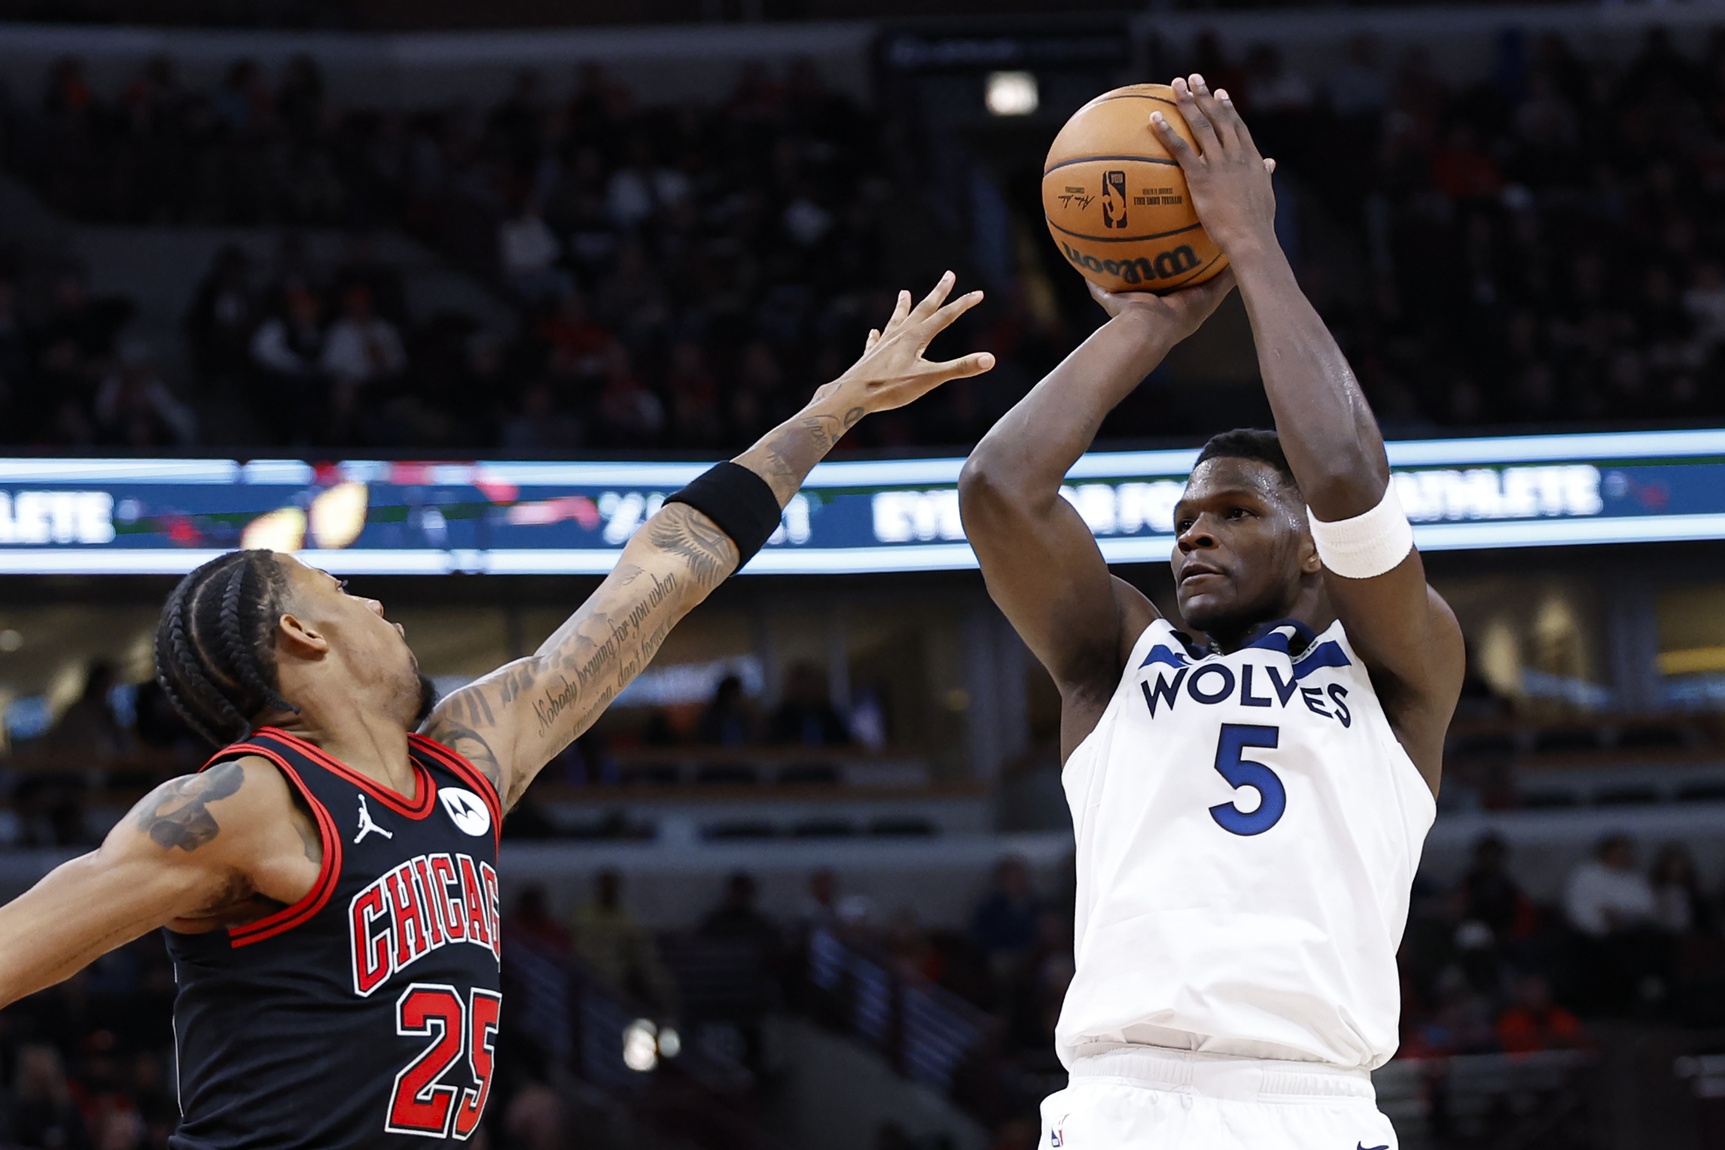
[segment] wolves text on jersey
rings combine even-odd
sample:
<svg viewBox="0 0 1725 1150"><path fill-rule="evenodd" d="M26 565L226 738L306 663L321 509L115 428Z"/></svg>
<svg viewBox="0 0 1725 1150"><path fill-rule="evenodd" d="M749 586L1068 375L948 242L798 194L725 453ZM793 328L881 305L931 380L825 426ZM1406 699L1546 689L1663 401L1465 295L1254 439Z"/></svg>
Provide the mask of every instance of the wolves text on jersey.
<svg viewBox="0 0 1725 1150"><path fill-rule="evenodd" d="M375 880L350 900L349 917L354 990L361 997L369 996L394 974L442 946L467 943L485 948L500 959L500 912L498 879L494 866L465 854L438 853L413 857Z"/></svg>
<svg viewBox="0 0 1725 1150"><path fill-rule="evenodd" d="M1234 699L1242 706L1285 709L1296 700L1316 715L1339 722L1345 728L1351 726L1352 716L1346 702L1347 688L1340 683L1323 687L1302 685L1300 669L1285 678L1276 666L1246 663L1238 670L1220 662L1178 667L1171 675L1161 668L1153 679L1141 679L1139 685L1152 719L1160 709L1171 713L1184 695L1198 705L1215 705ZM1263 678L1254 683L1255 672L1263 672Z"/></svg>

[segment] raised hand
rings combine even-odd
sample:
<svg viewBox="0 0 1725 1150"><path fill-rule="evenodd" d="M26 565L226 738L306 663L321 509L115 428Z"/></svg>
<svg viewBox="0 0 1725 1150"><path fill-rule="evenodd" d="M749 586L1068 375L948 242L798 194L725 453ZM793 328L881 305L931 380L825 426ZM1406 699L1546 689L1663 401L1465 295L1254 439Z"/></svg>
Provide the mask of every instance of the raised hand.
<svg viewBox="0 0 1725 1150"><path fill-rule="evenodd" d="M995 361L992 353L979 352L939 363L923 358L933 339L984 298L980 289L946 302L955 282L955 274L948 270L929 294L913 306L910 292L900 291L894 313L883 328L870 331L862 356L834 383L835 394L861 415L905 406L950 380L977 376L993 368Z"/></svg>
<svg viewBox="0 0 1725 1150"><path fill-rule="evenodd" d="M1171 82L1179 109L1196 142L1196 148L1172 129L1161 112L1151 113L1151 127L1183 170L1197 214L1206 231L1232 259L1238 249L1254 245L1274 245L1275 198L1270 177L1276 161L1262 157L1225 89L1212 94L1203 77L1196 73L1187 79L1177 78Z"/></svg>
<svg viewBox="0 0 1725 1150"><path fill-rule="evenodd" d="M1233 270L1227 270L1202 284L1160 295L1148 292L1110 292L1087 280L1090 293L1111 318L1127 315L1140 317L1155 325L1160 333L1165 333L1170 343L1183 340L1198 330L1234 288L1236 283Z"/></svg>

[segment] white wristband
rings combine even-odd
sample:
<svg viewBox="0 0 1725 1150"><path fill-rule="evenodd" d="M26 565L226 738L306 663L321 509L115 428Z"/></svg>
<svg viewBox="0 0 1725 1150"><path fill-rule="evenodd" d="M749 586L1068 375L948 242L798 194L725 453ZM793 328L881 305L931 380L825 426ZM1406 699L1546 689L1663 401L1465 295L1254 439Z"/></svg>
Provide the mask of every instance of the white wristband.
<svg viewBox="0 0 1725 1150"><path fill-rule="evenodd" d="M1319 555L1325 567L1339 576L1355 579L1371 578L1391 571L1403 561L1414 546L1413 532L1397 496L1393 477L1379 504L1363 514L1342 521L1322 522L1308 510L1311 532Z"/></svg>

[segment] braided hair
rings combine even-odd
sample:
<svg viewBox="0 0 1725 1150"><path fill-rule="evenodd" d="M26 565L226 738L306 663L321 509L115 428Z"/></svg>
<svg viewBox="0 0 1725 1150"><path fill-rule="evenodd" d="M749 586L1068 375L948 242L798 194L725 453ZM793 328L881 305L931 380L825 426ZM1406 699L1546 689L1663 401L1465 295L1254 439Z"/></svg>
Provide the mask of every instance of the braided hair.
<svg viewBox="0 0 1725 1150"><path fill-rule="evenodd" d="M256 549L231 552L208 562L184 577L167 599L155 636L154 649L158 681L176 709L201 736L218 746L240 741L251 732L254 718L267 708L295 712L299 710L280 697L274 655L274 634L288 590L285 577L271 550Z"/></svg>

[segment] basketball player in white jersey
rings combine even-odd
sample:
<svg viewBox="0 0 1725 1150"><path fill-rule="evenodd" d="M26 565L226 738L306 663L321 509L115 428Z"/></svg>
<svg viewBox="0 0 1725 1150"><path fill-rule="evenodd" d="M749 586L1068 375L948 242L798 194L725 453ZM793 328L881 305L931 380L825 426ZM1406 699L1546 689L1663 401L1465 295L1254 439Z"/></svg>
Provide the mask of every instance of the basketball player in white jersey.
<svg viewBox="0 0 1725 1150"><path fill-rule="evenodd" d="M1201 219L1233 269L1211 283L1166 296L1096 294L1111 318L994 427L971 455L960 482L963 519L992 595L1061 691L1063 776L1077 839L1076 970L1055 1033L1071 1084L1043 1103L1043 1146L1053 1150L1385 1150L1397 1139L1376 1105L1369 1076L1398 1046L1399 990L1395 960L1422 842L1434 816L1442 743L1463 677L1463 641L1451 610L1427 585L1374 419L1339 349L1299 287L1276 238L1270 171L1228 98L1196 77L1173 82L1195 149L1158 121L1147 125L1182 164ZM1090 444L1104 418L1231 290L1238 277L1277 431L1221 434L1203 449L1176 509L1172 567L1183 634L1131 585L1110 575L1089 530L1060 493L1064 475Z"/></svg>

